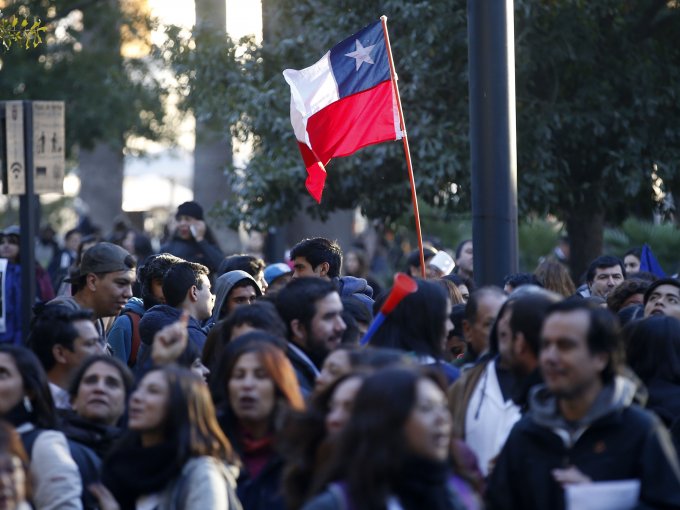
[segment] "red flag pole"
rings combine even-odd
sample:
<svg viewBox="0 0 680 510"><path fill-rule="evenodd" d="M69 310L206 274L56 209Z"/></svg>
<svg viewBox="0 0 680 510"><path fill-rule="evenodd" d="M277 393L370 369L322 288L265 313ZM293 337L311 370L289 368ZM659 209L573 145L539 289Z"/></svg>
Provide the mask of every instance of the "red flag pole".
<svg viewBox="0 0 680 510"><path fill-rule="evenodd" d="M404 118L397 81L397 80L387 28L387 18L384 14L380 19L382 23L386 48L390 67L390 73L396 97L402 134L402 139L410 182L412 201L415 219L416 231L419 249L421 270L422 277L425 278L425 266L424 253L416 189L409 147Z"/></svg>

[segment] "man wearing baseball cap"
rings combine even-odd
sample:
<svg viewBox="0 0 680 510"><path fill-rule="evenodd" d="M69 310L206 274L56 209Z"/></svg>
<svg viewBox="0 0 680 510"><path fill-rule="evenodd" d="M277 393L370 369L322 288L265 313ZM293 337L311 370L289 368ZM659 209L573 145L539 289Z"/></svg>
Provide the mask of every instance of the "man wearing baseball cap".
<svg viewBox="0 0 680 510"><path fill-rule="evenodd" d="M136 263L134 257L123 248L117 245L105 242L101 242L91 247L84 253L80 264L76 270L72 272L68 280L72 286L72 296L60 296L49 302L47 306L60 306L72 309L88 309L92 310L98 332L104 342L106 337L103 318L118 315L127 302L132 296L132 285L135 280L135 271Z"/></svg>
<svg viewBox="0 0 680 510"><path fill-rule="evenodd" d="M190 201L179 204L175 217L177 222L175 232L172 239L166 244L161 247L161 252L169 253L190 262L199 263L206 266L212 274L217 271L224 256L217 244L214 236L204 220L203 208L196 202Z"/></svg>
<svg viewBox="0 0 680 510"><path fill-rule="evenodd" d="M292 279L293 270L286 264L282 262L271 264L265 268L263 275L267 285L267 295L273 295L286 285Z"/></svg>

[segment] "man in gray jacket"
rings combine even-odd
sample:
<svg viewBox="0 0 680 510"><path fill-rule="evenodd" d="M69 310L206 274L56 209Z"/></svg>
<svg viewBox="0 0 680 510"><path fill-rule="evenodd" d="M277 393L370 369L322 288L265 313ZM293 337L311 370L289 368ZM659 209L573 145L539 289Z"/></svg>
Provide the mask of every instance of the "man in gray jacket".
<svg viewBox="0 0 680 510"><path fill-rule="evenodd" d="M529 412L514 427L500 455L491 477L487 492L490 509L540 510L569 508L567 489L578 490L578 485L589 484L589 490L598 489L597 482L618 481L639 486L639 494L630 498L632 504L624 508L680 508L680 470L676 453L667 431L656 416L632 404L635 387L629 380L616 374L621 363L619 331L615 317L605 309L591 307L583 300L568 300L551 306L542 327L539 360L545 383L537 387L530 398ZM613 495L609 492L602 495L610 500Z"/></svg>
<svg viewBox="0 0 680 510"><path fill-rule="evenodd" d="M241 270L233 270L222 275L215 281L215 305L212 312L211 323L213 324L220 320L225 318L235 309L239 306L248 305L252 304L256 299L262 295L262 291L254 278L246 272Z"/></svg>

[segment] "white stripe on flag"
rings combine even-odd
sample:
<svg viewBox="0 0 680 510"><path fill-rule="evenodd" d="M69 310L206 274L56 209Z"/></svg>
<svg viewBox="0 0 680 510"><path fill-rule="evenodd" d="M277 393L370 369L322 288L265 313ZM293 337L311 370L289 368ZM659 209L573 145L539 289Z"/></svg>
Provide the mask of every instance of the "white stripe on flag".
<svg viewBox="0 0 680 510"><path fill-rule="evenodd" d="M311 66L301 70L285 69L283 74L291 89L291 121L296 137L299 141L309 143L306 133L307 119L317 112L339 99L338 87L332 72L330 62L330 52L327 52L320 60Z"/></svg>

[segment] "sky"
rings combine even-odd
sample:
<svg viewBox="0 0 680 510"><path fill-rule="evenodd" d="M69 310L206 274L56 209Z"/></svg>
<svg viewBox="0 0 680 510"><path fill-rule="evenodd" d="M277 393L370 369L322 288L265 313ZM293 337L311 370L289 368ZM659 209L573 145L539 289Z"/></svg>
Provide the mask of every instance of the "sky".
<svg viewBox="0 0 680 510"><path fill-rule="evenodd" d="M260 39L261 29L261 0L226 0L227 20L227 32L236 40L245 35L255 33ZM164 23L184 26L190 28L195 22L194 2L190 0L149 0L149 4L153 11Z"/></svg>
<svg viewBox="0 0 680 510"><path fill-rule="evenodd" d="M180 128L177 144L185 150L175 154L169 153L166 147L141 142L152 158L131 158L126 162L125 179L123 194L123 209L127 211L146 210L162 204L166 201L173 207L185 200L191 199L191 176L193 169L194 124L192 117L187 117ZM227 31L235 41L247 34L256 34L257 40L261 40L261 0L226 0L227 24ZM189 29L195 24L195 5L193 0L148 0L148 4L154 15L158 17L162 25L174 24ZM156 203L151 203L148 192L149 187L156 189ZM241 159L248 156L247 147L241 147ZM155 43L160 43L163 38L162 28ZM170 175L165 175L162 171L167 171Z"/></svg>

